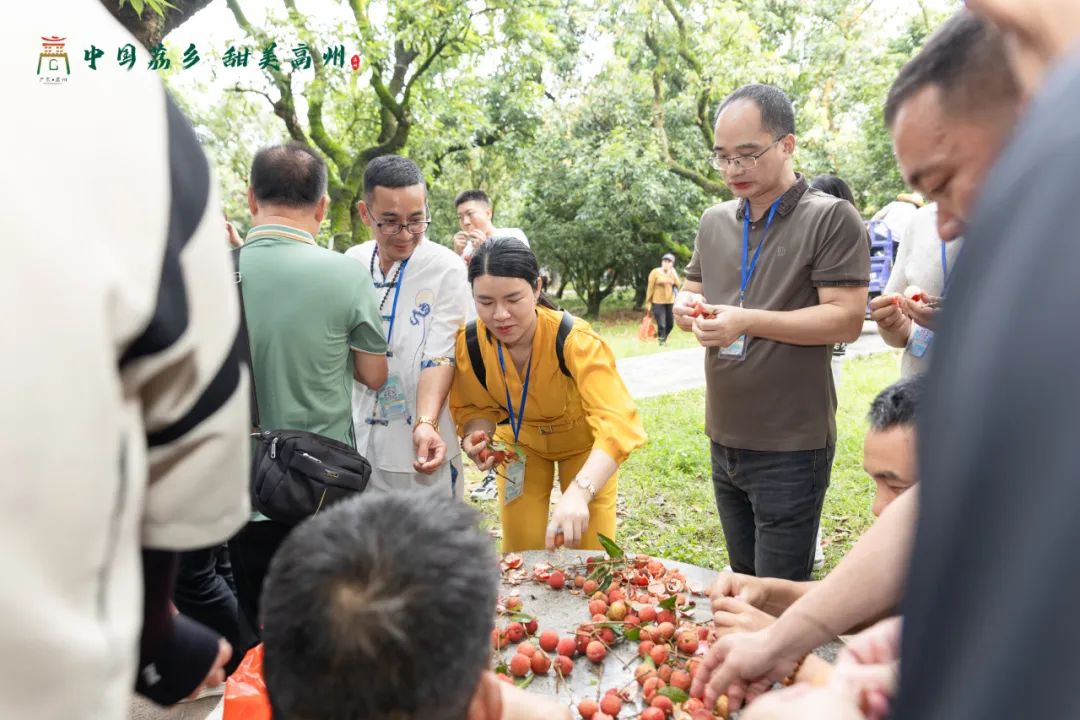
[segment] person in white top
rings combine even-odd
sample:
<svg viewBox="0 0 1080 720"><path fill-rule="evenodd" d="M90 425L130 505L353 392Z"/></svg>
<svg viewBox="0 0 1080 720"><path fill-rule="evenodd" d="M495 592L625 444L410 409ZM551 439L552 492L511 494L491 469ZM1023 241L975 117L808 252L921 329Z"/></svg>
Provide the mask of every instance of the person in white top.
<svg viewBox="0 0 1080 720"><path fill-rule="evenodd" d="M457 333L463 325L468 301L466 267L451 250L425 238L429 223L427 188L419 167L407 158L388 154L370 161L364 175L364 199L359 204L359 213L375 239L349 249L345 254L368 267L375 287L388 344L389 375L386 384L377 392L355 382L353 388L353 414L358 451L372 463L371 489L390 491L417 487L462 497L464 480L455 430L446 403L454 373L453 360Z"/></svg>
<svg viewBox="0 0 1080 720"><path fill-rule="evenodd" d="M461 231L454 235L454 250L467 264L475 249L481 244L494 237L511 237L519 240L529 247L529 241L521 228L496 228L493 223L493 208L489 196L482 190L474 189L461 192L455 199L455 207Z"/></svg>
<svg viewBox="0 0 1080 720"><path fill-rule="evenodd" d="M211 169L194 133L154 72L125 70L101 59L95 72L81 60L91 41L108 50L137 42L100 3L35 2L5 16L4 66L26 68L7 77L4 99L14 111L4 121L13 138L0 171L5 200L6 260L0 272L0 305L7 308L0 378L0 435L3 439L4 479L0 493L0 654L0 718L35 720L125 720L134 686L159 701L176 702L206 679L220 679L230 651L212 634L186 668L199 675L182 688L172 683L177 662L186 663L173 647L148 663L147 645L173 645L180 618L167 609L176 552L221 544L248 519L249 430L247 377L234 350L240 312L229 260L222 243L222 214ZM73 33L56 39L70 64L52 46L43 49L42 33ZM56 192L67 187L61 208Z"/></svg>
<svg viewBox="0 0 1080 720"><path fill-rule="evenodd" d="M884 293L871 302L871 318L877 323L880 335L890 346L904 349L901 365L901 376L908 377L925 372L933 339L934 319L945 291L947 280L961 251L963 238L946 243L941 240L937 230L937 204L931 204L916 211L903 233L905 240L901 246ZM917 298L906 297L905 294L920 294L925 297Z"/></svg>
<svg viewBox="0 0 1080 720"><path fill-rule="evenodd" d="M900 246L905 238L905 231L916 211L924 205L920 196L910 193L901 193L895 200L887 204L872 217L871 222L883 222L891 233L893 242Z"/></svg>

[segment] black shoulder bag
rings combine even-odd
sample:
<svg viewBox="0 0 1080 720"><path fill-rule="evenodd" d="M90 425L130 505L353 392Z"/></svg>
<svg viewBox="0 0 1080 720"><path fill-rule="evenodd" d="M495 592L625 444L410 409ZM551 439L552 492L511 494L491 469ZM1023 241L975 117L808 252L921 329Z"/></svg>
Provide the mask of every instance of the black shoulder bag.
<svg viewBox="0 0 1080 720"><path fill-rule="evenodd" d="M371 472L370 463L351 446L315 433L297 430L261 430L251 348L247 325L239 261L241 247L232 252L240 304L241 316L239 342L241 351L246 357L251 375L251 410L258 446L253 458L250 486L252 506L272 520L289 525L294 525L341 500L362 492L367 488Z"/></svg>

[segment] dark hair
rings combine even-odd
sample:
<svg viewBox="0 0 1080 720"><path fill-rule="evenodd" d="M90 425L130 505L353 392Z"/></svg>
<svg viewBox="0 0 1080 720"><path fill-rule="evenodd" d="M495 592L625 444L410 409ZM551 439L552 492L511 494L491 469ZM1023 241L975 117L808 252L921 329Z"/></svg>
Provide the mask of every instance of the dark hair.
<svg viewBox="0 0 1080 720"><path fill-rule="evenodd" d="M714 122L719 119L719 115L731 104L740 100L751 100L759 107L763 127L775 137L782 137L796 132L795 124L794 109L791 101L783 91L776 87L764 84L749 84L736 89L723 100L718 108Z"/></svg>
<svg viewBox="0 0 1080 720"><path fill-rule="evenodd" d="M872 431L884 431L899 426L914 426L921 402L922 382L920 378L914 377L900 380L887 387L878 394L872 402L868 416Z"/></svg>
<svg viewBox="0 0 1080 720"><path fill-rule="evenodd" d="M479 202L490 208L493 206L489 197L484 191L477 189L472 189L461 192L457 195L454 201L455 208L466 202L474 201Z"/></svg>
<svg viewBox="0 0 1080 720"><path fill-rule="evenodd" d="M810 187L838 198L847 201L853 205L856 205L853 194L846 182L837 176L829 174L823 174L815 177L809 183Z"/></svg>
<svg viewBox="0 0 1080 720"><path fill-rule="evenodd" d="M901 106L915 94L927 87L935 85L941 90L943 102L950 112L961 112L972 118L978 111L1020 101L1020 88L1012 72L1001 33L989 22L965 10L960 10L937 29L920 50L900 71L889 90L884 111L885 126L892 128Z"/></svg>
<svg viewBox="0 0 1080 720"><path fill-rule="evenodd" d="M537 287L537 281L540 275L538 262L532 250L518 238L508 237L493 237L479 247L472 256L468 269L468 279L471 286L477 277L485 275L523 279L533 287ZM538 302L541 306L551 309L559 309L541 290Z"/></svg>
<svg viewBox="0 0 1080 720"><path fill-rule="evenodd" d="M419 185L423 186L426 194L427 186L419 166L411 159L396 155L383 155L369 161L366 167L363 180L363 189L366 200L370 201L376 187L383 187L395 189Z"/></svg>
<svg viewBox="0 0 1080 720"><path fill-rule="evenodd" d="M249 182L256 200L261 203L274 204L292 208L306 208L316 205L327 191L327 167L323 158L308 146L296 143L263 147L254 156L251 168Z"/></svg>
<svg viewBox="0 0 1080 720"><path fill-rule="evenodd" d="M264 674L275 720L367 720L411 718L429 720L461 720L490 660L490 640L498 588L497 562L491 537L479 527L477 513L460 501L420 489L386 494L367 494L340 502L293 529L272 560L261 599L264 649Z"/></svg>

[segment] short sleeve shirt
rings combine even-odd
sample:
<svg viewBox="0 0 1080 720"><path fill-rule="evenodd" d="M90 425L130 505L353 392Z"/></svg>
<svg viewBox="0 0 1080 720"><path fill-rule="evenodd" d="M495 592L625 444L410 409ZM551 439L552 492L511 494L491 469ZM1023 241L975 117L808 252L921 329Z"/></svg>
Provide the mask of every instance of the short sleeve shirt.
<svg viewBox="0 0 1080 720"><path fill-rule="evenodd" d="M933 296L943 296L948 273L954 268L962 247L963 239L958 239L945 244L945 266L942 265L942 242L936 230L937 204L930 204L914 212L904 232L905 242L901 245L885 290L889 293L903 293L908 286L916 286ZM911 341L916 326L913 322L912 332L901 361L901 377L909 377L923 373L927 369L932 347L920 357L913 355Z"/></svg>
<svg viewBox="0 0 1080 720"><path fill-rule="evenodd" d="M351 398L353 375L352 350L385 355L386 345L372 281L365 268L340 254L316 246L308 233L287 226L263 225L251 229L240 255L240 268L262 429L290 429L314 432L352 445L354 441L351 417Z"/></svg>
<svg viewBox="0 0 1080 720"><path fill-rule="evenodd" d="M714 442L733 448L763 451L792 451L818 449L835 443L836 392L831 371L831 346L800 346L759 338L749 338L745 360L733 361L722 357L716 348L706 349L706 432ZM773 311L792 311L818 305L818 287L864 287L869 285L869 260L867 234L857 210L849 203L808 187L802 176L783 196L766 237L764 219L750 224L749 255L764 241L756 268L747 286L745 307ZM685 273L688 280L702 283L704 296L709 304L739 304L743 235L744 200L732 200L709 208L701 219L693 255Z"/></svg>

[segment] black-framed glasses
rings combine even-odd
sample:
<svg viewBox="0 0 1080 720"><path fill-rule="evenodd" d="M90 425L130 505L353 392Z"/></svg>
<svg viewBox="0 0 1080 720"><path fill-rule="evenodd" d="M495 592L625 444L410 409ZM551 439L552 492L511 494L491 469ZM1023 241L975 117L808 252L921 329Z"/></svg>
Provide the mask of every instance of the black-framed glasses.
<svg viewBox="0 0 1080 720"><path fill-rule="evenodd" d="M427 228L431 224L432 220L416 221L411 221L407 223L384 222L376 220L375 224L380 233L386 236L393 236L399 234L404 228L412 235L420 235L426 232Z"/></svg>
<svg viewBox="0 0 1080 720"><path fill-rule="evenodd" d="M715 169L722 172L728 169L733 165L737 168L749 170L755 168L760 158L787 136L781 136L768 146L762 150L754 154L734 156L730 157L720 155L715 151L710 155L709 160L710 165Z"/></svg>

